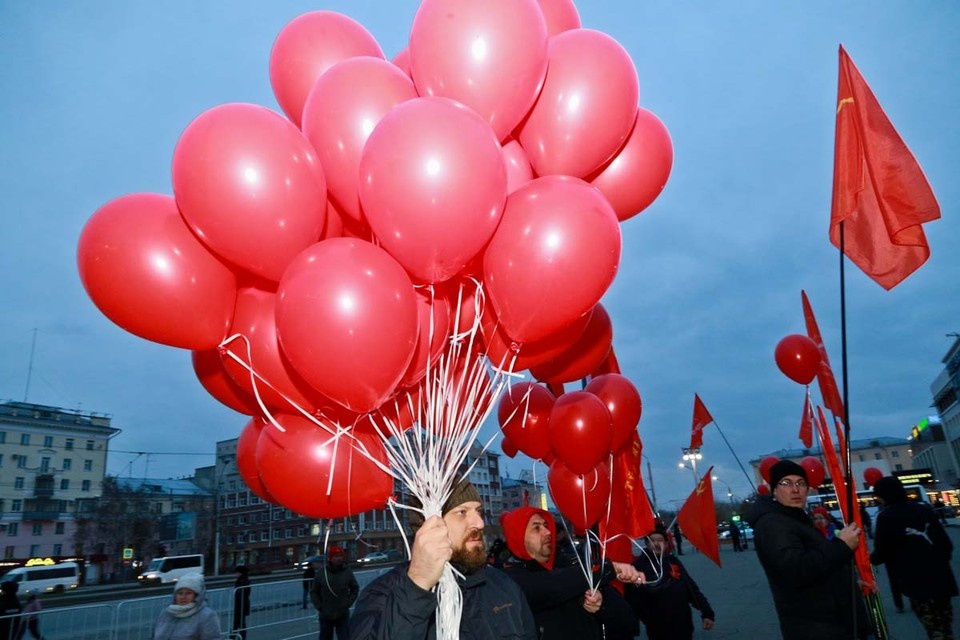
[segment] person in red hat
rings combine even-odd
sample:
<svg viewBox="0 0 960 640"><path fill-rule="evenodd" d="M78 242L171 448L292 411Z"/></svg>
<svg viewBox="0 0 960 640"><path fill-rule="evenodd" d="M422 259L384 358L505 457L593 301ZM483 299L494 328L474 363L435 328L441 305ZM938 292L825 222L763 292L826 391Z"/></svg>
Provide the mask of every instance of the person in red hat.
<svg viewBox="0 0 960 640"><path fill-rule="evenodd" d="M533 612L543 640L589 640L603 637L603 626L636 628L636 621L627 607L604 606L603 587L615 577L626 583L639 583L643 578L632 565L607 561L593 571L593 582L597 589L591 589L583 570L575 559L573 565L557 566L557 534L555 517L547 511L527 505L501 515L501 524L507 546L515 560L505 565L506 573L519 584Z"/></svg>
<svg viewBox="0 0 960 640"><path fill-rule="evenodd" d="M335 632L338 640L350 640L350 609L359 594L358 583L351 569L346 566L345 554L342 548L332 544L327 550L327 560L314 578L311 590L311 601L319 613L319 621L320 627L319 640L332 640Z"/></svg>

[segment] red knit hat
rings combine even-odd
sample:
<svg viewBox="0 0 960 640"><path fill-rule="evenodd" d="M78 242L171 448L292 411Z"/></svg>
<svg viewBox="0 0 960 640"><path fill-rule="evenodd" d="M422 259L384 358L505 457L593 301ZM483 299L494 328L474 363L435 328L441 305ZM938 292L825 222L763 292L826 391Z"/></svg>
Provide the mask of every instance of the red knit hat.
<svg viewBox="0 0 960 640"><path fill-rule="evenodd" d="M535 515L542 515L551 534L553 544L548 561L542 564L548 569L552 569L556 553L557 536L555 519L548 511L528 506L523 506L508 512L501 513L500 521L508 549L517 557L523 560L529 560L533 559L527 550L525 544L525 535L527 526L531 518Z"/></svg>

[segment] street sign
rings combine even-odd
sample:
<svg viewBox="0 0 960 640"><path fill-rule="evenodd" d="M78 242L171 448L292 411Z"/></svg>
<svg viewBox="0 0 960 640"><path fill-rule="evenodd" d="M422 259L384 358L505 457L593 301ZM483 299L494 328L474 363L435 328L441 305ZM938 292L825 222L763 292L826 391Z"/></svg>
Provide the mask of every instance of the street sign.
<svg viewBox="0 0 960 640"><path fill-rule="evenodd" d="M133 559L133 549L131 548L123 548L122 555L122 559L127 560Z"/></svg>

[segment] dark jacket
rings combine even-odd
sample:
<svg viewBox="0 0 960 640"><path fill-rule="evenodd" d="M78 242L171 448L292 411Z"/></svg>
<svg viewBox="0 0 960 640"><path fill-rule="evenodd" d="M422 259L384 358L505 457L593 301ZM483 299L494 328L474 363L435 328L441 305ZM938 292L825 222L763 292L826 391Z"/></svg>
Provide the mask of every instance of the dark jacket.
<svg viewBox="0 0 960 640"><path fill-rule="evenodd" d="M746 518L754 530L755 549L769 582L779 619L784 640L845 636L852 637L854 609L853 552L841 539L827 540L816 527L803 509L783 506L769 497L761 497ZM866 630L865 610L858 609L858 631Z"/></svg>
<svg viewBox="0 0 960 640"><path fill-rule="evenodd" d="M356 600L359 592L359 587L356 579L351 569L345 566L334 567L327 561L321 570L317 572L313 581L311 591L311 601L323 620L337 620L348 615L350 608Z"/></svg>
<svg viewBox="0 0 960 640"><path fill-rule="evenodd" d="M869 558L874 565L886 563L891 579L895 581L903 594L913 599L926 600L941 597L958 596L957 584L950 566L950 561L953 545L939 521L937 514L927 504L906 500L885 507L877 516L874 538L874 549Z"/></svg>
<svg viewBox="0 0 960 640"><path fill-rule="evenodd" d="M590 587L579 565L559 566L559 561L551 571L535 560L517 561L506 564L505 571L519 585L529 604L543 640L556 640L568 638L572 640L591 640L602 638L601 624L621 627L627 624L635 625L635 621L620 619L629 610L603 605L597 614L590 614L583 607L584 592ZM605 585L613 575L612 566L606 562L603 570L594 571L594 584Z"/></svg>
<svg viewBox="0 0 960 640"><path fill-rule="evenodd" d="M237 577L234 584L234 612L245 617L249 615L251 606L250 600L251 592L251 582L247 573L238 573Z"/></svg>
<svg viewBox="0 0 960 640"><path fill-rule="evenodd" d="M625 595L635 614L646 628L650 640L692 638L694 629L690 606L699 610L702 618L715 620L715 615L707 600L677 557L667 552L661 559L648 550L635 559L633 565L647 577L648 583L644 585L631 585L626 588Z"/></svg>
<svg viewBox="0 0 960 640"><path fill-rule="evenodd" d="M378 578L364 589L357 602L351 622L351 637L364 640L434 640L436 636L435 628L436 594L422 589L407 576L408 563L403 563ZM460 640L538 640L535 624L529 608L517 585L500 570L487 566L460 581L463 603L460 631Z"/></svg>
<svg viewBox="0 0 960 640"><path fill-rule="evenodd" d="M0 639L5 640L8 638L17 638L21 627L21 618L9 617L4 618L3 616L15 616L22 612L22 606L16 594L14 593L4 592L0 594Z"/></svg>

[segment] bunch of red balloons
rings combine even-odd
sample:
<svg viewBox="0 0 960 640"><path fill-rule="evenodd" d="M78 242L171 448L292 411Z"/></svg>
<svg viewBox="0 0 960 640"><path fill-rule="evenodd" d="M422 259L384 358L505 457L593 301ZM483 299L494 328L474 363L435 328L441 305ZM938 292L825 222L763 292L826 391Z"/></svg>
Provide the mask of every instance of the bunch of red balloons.
<svg viewBox="0 0 960 640"><path fill-rule="evenodd" d="M354 436L373 432L367 414L378 411L410 424L427 364L440 357L456 328L471 327L470 313L480 314L482 354L515 370L538 366L546 380L576 379L605 357L613 332L599 301L617 273L621 251L620 224L656 199L671 172L672 148L668 133L656 116L638 106L640 82L624 47L604 33L583 28L572 0L424 0L414 19L407 49L390 62L368 30L347 16L327 11L306 12L282 28L270 55L270 81L284 115L256 104L222 104L189 122L172 153L172 196L140 192L108 202L89 218L78 243L78 267L84 286L97 307L118 326L146 339L192 351L194 371L205 388L227 406L254 417L243 434L259 434L244 465L249 485L299 512L333 518L389 497L388 476L374 464L363 470L380 493L357 500L358 487L339 474L358 473L357 452L369 460L383 458L376 439L334 439L345 424ZM332 501L330 487L348 487L338 504L300 504L292 494L313 492L329 476L324 498ZM263 429L261 404L285 429ZM298 425L303 413L331 426L326 430ZM569 402L568 414L586 414L588 402Z"/></svg>
<svg viewBox="0 0 960 640"><path fill-rule="evenodd" d="M514 384L503 396L498 407L498 419L504 438L502 446L506 453L520 451L549 465L548 488L558 509L578 527L587 529L602 516L610 498L609 457L628 445L641 417L642 405L639 393L629 379L619 374L611 373L594 376L583 390L564 393L556 398L545 386L532 382Z"/></svg>

